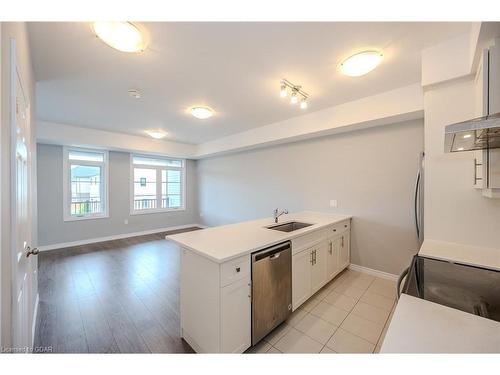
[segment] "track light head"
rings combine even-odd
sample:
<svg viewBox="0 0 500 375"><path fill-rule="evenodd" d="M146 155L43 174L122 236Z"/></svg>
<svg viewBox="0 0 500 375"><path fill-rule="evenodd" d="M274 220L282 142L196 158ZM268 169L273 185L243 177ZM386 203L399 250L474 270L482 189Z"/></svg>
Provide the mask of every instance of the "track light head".
<svg viewBox="0 0 500 375"><path fill-rule="evenodd" d="M282 83L280 91L280 97L283 98L287 97L288 94L286 85L283 83Z"/></svg>

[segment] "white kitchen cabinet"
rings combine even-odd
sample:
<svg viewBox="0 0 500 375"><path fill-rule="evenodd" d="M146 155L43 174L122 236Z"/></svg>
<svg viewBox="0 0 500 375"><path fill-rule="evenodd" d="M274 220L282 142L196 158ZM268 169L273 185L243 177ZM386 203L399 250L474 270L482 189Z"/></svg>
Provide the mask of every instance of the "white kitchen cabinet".
<svg viewBox="0 0 500 375"><path fill-rule="evenodd" d="M181 335L193 348L197 353L241 353L251 346L251 280L250 255L246 255L221 264L212 261L188 249L183 248L181 262Z"/></svg>
<svg viewBox="0 0 500 375"><path fill-rule="evenodd" d="M313 249L313 261L311 267L311 290L313 294L321 288L327 281L327 264L326 260L327 246L327 242L323 241Z"/></svg>
<svg viewBox="0 0 500 375"><path fill-rule="evenodd" d="M339 262L340 258L340 254L341 236L330 237L327 241L328 249L326 256L327 279L330 280L337 275L340 271L340 264Z"/></svg>
<svg viewBox="0 0 500 375"><path fill-rule="evenodd" d="M221 324L222 352L227 353L241 353L251 346L251 324L242 324L242 322L251 322L251 286L249 278L244 278L229 285L222 288L221 299Z"/></svg>
<svg viewBox="0 0 500 375"><path fill-rule="evenodd" d="M349 265L350 261L350 231L345 231L340 237L340 250L339 263L340 269L343 269Z"/></svg>
<svg viewBox="0 0 500 375"><path fill-rule="evenodd" d="M313 254L312 253L313 249L311 248L292 256L292 306L294 310L307 300L311 295L311 271Z"/></svg>
<svg viewBox="0 0 500 375"><path fill-rule="evenodd" d="M327 229L309 234L300 239L300 237L292 241L292 246L297 247L292 250L293 254L292 259L292 307L294 311L322 287L350 264L350 221L345 221L336 224ZM309 247L303 248L297 246L305 245Z"/></svg>

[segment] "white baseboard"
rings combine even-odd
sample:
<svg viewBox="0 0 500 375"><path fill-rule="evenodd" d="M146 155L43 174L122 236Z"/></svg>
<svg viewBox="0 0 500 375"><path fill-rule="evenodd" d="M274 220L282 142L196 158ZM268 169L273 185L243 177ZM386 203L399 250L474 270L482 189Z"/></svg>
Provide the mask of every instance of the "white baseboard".
<svg viewBox="0 0 500 375"><path fill-rule="evenodd" d="M38 249L41 251L47 251L69 247L71 247L89 244L113 240L133 237L169 231L194 227L206 228L206 226L194 223L195 224L188 224L184 225L161 228L136 232L132 232L108 236L88 239L70 242L52 244L50 245L39 246Z"/></svg>
<svg viewBox="0 0 500 375"><path fill-rule="evenodd" d="M348 268L351 270L369 274L375 276L382 278L396 281L397 280L399 276L381 271L369 268L354 264L350 264Z"/></svg>
<svg viewBox="0 0 500 375"><path fill-rule="evenodd" d="M37 293L33 315L32 328L32 336L31 345L32 349L34 347L34 343L36 326L37 317L39 304L39 294Z"/></svg>

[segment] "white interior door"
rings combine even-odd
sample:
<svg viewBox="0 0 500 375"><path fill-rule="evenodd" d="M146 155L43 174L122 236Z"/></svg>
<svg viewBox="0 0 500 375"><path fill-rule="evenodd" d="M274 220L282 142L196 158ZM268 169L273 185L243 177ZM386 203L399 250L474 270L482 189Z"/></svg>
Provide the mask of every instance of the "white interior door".
<svg viewBox="0 0 500 375"><path fill-rule="evenodd" d="M31 168L31 130L29 101L22 84L22 79L17 65L15 41L11 41L11 59L12 119L12 213L13 267L12 271L13 295L12 321L13 325L13 343L15 348L32 348L34 297L37 292L32 290L34 265L32 261L33 255L37 253L37 249L31 249L31 188L30 184Z"/></svg>

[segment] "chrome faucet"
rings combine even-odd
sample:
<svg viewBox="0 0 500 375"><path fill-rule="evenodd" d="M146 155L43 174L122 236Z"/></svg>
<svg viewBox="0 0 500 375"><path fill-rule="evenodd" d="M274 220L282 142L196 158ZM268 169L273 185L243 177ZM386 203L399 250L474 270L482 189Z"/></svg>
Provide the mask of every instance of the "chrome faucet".
<svg viewBox="0 0 500 375"><path fill-rule="evenodd" d="M281 215L286 214L288 214L288 210L287 209L283 209L280 213L278 208L277 207L274 211L274 219L275 223L278 223L278 219Z"/></svg>

